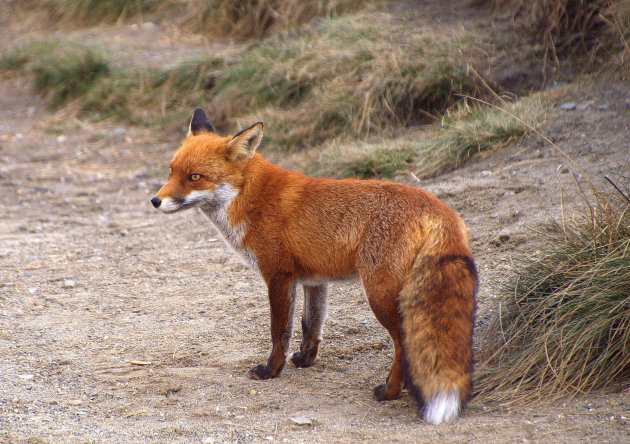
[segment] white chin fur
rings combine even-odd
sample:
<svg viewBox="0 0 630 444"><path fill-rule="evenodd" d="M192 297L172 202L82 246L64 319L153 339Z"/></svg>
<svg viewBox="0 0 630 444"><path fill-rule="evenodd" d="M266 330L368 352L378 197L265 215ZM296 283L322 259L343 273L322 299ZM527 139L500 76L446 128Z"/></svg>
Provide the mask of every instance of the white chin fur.
<svg viewBox="0 0 630 444"><path fill-rule="evenodd" d="M450 393L446 394L442 392L437 395L426 404L424 417L426 421L436 424L454 419L458 416L460 410L459 397L457 391L451 391Z"/></svg>
<svg viewBox="0 0 630 444"><path fill-rule="evenodd" d="M206 190L198 191L193 191L183 198L177 201L169 197L164 198L159 208L158 209L165 213L172 213L193 207L208 205L208 204L221 205L223 202L225 192L223 188L231 186L223 184L219 184L214 193Z"/></svg>
<svg viewBox="0 0 630 444"><path fill-rule="evenodd" d="M177 211L181 208L182 205L177 204L172 198L168 197L162 200L160 206L157 208L161 211L165 213L171 213Z"/></svg>

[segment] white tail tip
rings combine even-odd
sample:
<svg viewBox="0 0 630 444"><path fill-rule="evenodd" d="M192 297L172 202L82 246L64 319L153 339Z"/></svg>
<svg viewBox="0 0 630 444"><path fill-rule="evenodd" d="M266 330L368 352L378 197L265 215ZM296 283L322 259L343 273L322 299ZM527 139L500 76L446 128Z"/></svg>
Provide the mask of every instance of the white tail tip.
<svg viewBox="0 0 630 444"><path fill-rule="evenodd" d="M446 394L442 392L437 395L426 404L424 416L425 420L434 424L438 424L442 422L452 420L458 416L460 409L459 397L457 391L451 391L450 393Z"/></svg>

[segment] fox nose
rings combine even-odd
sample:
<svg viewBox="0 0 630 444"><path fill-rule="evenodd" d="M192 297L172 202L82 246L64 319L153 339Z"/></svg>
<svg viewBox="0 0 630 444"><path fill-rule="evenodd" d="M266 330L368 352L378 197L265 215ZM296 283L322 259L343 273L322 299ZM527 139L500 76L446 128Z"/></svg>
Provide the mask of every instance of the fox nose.
<svg viewBox="0 0 630 444"><path fill-rule="evenodd" d="M152 205L156 208L158 208L161 204L161 199L157 197L153 197L151 200Z"/></svg>

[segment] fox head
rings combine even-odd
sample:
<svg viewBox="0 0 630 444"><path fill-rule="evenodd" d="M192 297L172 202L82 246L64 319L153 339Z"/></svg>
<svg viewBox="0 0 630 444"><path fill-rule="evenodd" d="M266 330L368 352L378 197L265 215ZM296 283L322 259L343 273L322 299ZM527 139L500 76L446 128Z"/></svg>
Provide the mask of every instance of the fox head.
<svg viewBox="0 0 630 444"><path fill-rule="evenodd" d="M170 163L169 177L167 182L151 200L152 205L165 213L172 213L194 207L209 209L221 207L230 202L241 190L244 182L244 170L249 162L254 156L263 134L263 124L259 122L241 131L234 136L222 137L218 135L202 109L196 108L193 113L187 137L175 153Z"/></svg>

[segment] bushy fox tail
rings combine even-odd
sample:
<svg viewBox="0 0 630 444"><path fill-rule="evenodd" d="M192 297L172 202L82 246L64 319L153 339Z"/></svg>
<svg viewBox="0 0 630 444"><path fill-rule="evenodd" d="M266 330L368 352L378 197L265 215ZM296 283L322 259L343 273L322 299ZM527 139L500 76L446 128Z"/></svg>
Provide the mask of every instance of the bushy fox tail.
<svg viewBox="0 0 630 444"><path fill-rule="evenodd" d="M427 421L436 424L456 418L470 396L472 385L472 337L476 304L477 276L475 265L469 254L435 256L419 254L402 288L399 301L402 320L404 363L408 389L417 399Z"/></svg>

